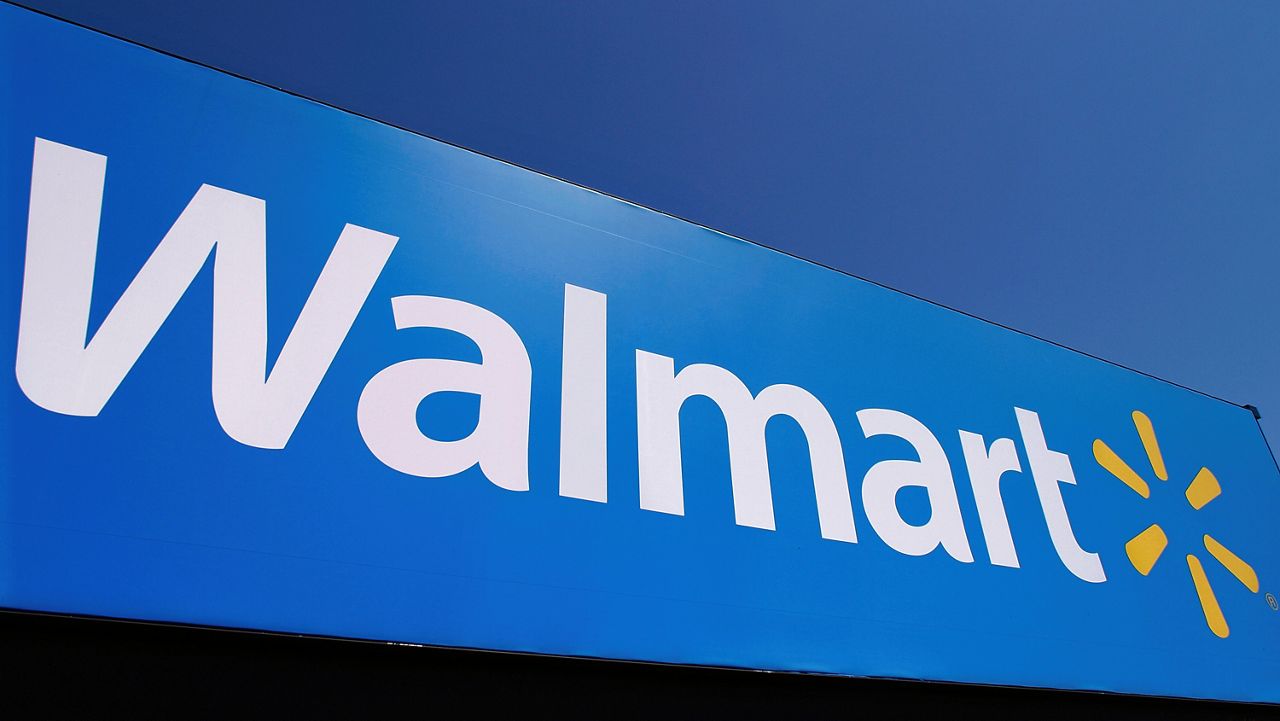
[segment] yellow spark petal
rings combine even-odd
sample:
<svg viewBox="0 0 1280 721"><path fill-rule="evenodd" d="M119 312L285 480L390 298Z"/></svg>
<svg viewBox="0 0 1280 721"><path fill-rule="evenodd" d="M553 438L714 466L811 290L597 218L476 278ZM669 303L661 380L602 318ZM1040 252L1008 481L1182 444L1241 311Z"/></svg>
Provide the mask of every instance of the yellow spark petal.
<svg viewBox="0 0 1280 721"><path fill-rule="evenodd" d="M1206 468L1202 468L1188 487L1185 493L1188 500L1194 509L1198 510L1217 497L1221 492L1220 484L1212 472Z"/></svg>
<svg viewBox="0 0 1280 721"><path fill-rule="evenodd" d="M1240 582L1253 592L1257 593L1259 589L1259 583L1257 575L1252 567L1216 540L1206 534L1204 538L1204 544L1209 553L1233 574Z"/></svg>
<svg viewBox="0 0 1280 721"><path fill-rule="evenodd" d="M1153 524L1126 543L1125 550L1132 564L1137 571L1144 576L1148 575L1158 559L1167 546L1168 542L1167 536L1159 525Z"/></svg>
<svg viewBox="0 0 1280 721"><path fill-rule="evenodd" d="M1226 638L1229 634L1229 628L1199 559L1193 555L1187 555L1187 562L1207 624L1213 633L1221 638Z"/></svg>
<svg viewBox="0 0 1280 721"><path fill-rule="evenodd" d="M1140 411L1134 410L1132 416L1135 426L1140 436L1152 468L1157 478L1162 481L1168 481L1167 471L1156 437L1152 423L1148 417Z"/></svg>
<svg viewBox="0 0 1280 721"><path fill-rule="evenodd" d="M1096 439L1093 445L1094 456L1098 463L1110 473L1144 498L1150 498L1150 491L1146 482L1132 469L1109 447L1100 439Z"/></svg>

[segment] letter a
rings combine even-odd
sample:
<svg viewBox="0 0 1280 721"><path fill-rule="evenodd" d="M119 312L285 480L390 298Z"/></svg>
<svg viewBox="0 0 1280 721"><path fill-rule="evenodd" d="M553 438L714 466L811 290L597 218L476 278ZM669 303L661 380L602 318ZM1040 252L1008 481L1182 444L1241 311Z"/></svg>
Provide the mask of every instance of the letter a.
<svg viewBox="0 0 1280 721"><path fill-rule="evenodd" d="M491 483L511 491L528 491L528 455L531 367L527 351L517 333L500 317L481 307L453 299L423 296L402 296L391 299L397 329L431 327L451 330L468 336L481 350L482 363L430 358L406 360L387 367L372 378L362 392L357 409L358 426L367 446L379 460L392 468L411 475L434 478L458 474L477 464ZM480 395L479 418L475 429L465 439L441 442L422 433L417 422L418 407L427 395L452 391Z"/></svg>

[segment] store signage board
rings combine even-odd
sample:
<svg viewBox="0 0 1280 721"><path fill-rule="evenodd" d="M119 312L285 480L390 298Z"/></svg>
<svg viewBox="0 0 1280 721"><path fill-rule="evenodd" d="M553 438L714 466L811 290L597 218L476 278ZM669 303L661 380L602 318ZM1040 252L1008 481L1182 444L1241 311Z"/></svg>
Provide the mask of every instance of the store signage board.
<svg viewBox="0 0 1280 721"><path fill-rule="evenodd" d="M8 5L0 5L0 358L11 364L0 399L0 607L450 646L686 664L1280 702L1280 557L1272 534L1280 503L1278 470L1250 411L651 210Z"/></svg>

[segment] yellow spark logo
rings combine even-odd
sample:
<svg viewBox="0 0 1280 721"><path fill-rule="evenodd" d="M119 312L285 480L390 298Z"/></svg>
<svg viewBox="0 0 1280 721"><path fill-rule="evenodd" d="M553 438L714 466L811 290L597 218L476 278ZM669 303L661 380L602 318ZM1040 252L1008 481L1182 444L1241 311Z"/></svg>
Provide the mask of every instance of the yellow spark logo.
<svg viewBox="0 0 1280 721"><path fill-rule="evenodd" d="M1207 625L1214 634L1221 638L1229 636L1228 625L1200 560L1195 554L1187 554L1186 561ZM1168 545L1168 538L1159 524L1153 524L1125 543L1126 554L1136 570L1144 576L1148 575ZM1098 463L1111 474L1145 499L1150 497L1150 485L1100 438L1093 443L1093 453ZM1207 552L1253 593L1259 590L1258 576L1251 566L1211 536L1204 534L1203 542ZM1155 477L1162 481L1168 481L1168 475L1152 423L1144 413L1134 410L1132 417ZM1197 511L1219 496L1222 490L1217 478L1207 467L1202 467L1185 490L1186 501Z"/></svg>

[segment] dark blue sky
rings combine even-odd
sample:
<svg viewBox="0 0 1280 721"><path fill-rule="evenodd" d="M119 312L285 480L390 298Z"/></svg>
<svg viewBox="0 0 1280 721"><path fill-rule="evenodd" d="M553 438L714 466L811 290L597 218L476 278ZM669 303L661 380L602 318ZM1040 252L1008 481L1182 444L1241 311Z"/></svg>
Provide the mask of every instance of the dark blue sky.
<svg viewBox="0 0 1280 721"><path fill-rule="evenodd" d="M1072 2L756 3L752 2L460 3L114 0L28 0L28 4L75 21L652 206L1232 400L1259 405L1273 437L1280 431L1280 340L1276 335L1280 288L1280 3Z"/></svg>

